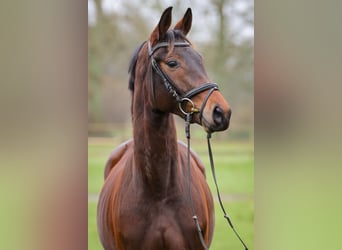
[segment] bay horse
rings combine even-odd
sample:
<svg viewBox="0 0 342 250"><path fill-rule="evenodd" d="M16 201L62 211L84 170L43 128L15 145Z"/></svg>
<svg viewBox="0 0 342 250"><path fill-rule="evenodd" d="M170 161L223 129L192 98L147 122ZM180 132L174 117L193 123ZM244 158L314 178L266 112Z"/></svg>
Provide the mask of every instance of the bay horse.
<svg viewBox="0 0 342 250"><path fill-rule="evenodd" d="M125 142L112 152L105 166L104 183L99 197L97 219L99 237L105 250L158 250L162 249L177 250L197 250L205 248L201 241L208 247L211 243L214 225L214 216L213 199L205 177L205 167L195 152L191 150L188 156L186 144L177 141L175 124L173 114L189 118L188 122L200 124L208 132L222 131L228 128L231 112L229 104L220 93L216 84L210 82L203 65L202 58L186 37L192 26L192 13L190 7L182 18L171 30L172 7L168 7L163 13L158 24L147 41L143 42L134 53L129 69L130 76L129 85L132 95L132 107L133 139ZM196 211L201 234L199 238L198 229L193 222L193 214L192 208ZM191 169L191 180L187 180L188 164ZM188 186L191 196L189 200Z"/></svg>

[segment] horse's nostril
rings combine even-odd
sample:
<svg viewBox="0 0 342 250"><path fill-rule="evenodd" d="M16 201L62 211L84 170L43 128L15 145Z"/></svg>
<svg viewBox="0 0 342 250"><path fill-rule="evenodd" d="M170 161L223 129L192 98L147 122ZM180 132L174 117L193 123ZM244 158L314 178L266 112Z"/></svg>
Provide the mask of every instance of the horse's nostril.
<svg viewBox="0 0 342 250"><path fill-rule="evenodd" d="M229 127L229 123L231 115L231 111L229 108L228 112L224 112L220 106L216 106L213 111L213 117L214 127L212 127L213 131L219 131L227 129Z"/></svg>
<svg viewBox="0 0 342 250"><path fill-rule="evenodd" d="M216 125L218 125L222 124L223 121L224 123L224 114L222 110L219 106L217 106L214 108L213 115L213 119Z"/></svg>

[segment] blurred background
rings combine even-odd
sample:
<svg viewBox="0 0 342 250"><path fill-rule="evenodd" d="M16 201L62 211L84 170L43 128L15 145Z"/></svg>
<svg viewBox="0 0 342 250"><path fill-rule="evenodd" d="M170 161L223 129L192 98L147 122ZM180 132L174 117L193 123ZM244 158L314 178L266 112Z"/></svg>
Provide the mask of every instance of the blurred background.
<svg viewBox="0 0 342 250"><path fill-rule="evenodd" d="M218 168L230 166L229 179L218 172L219 184L229 195L225 197L235 226L249 246L253 239L253 210L255 212L254 247L261 250L316 249L342 249L341 230L342 219L341 178L342 174L341 161L342 121L341 117L342 65L341 1L295 0L282 1L262 0L255 3L255 85L255 154L249 139L229 139L240 127L240 110L249 99L242 96L248 92L232 93L243 81L227 81L238 72L232 68L242 58L232 51L250 51L253 41L245 39L254 32L248 22L242 21L247 4L244 0L224 2L225 44L229 50L223 81L213 71L220 66L213 60L216 50L214 33L219 27L219 13L215 7L218 1L164 1L155 6L145 1L144 6L128 1L115 1L107 6L107 1L102 2L104 16L121 17L120 21L113 19L111 25L117 27L136 16L147 15L134 25L123 27L119 30L130 32L126 44L132 43L127 55L104 53L94 61L91 57L92 39L98 39L97 43L105 43L109 38L91 35L99 29L96 11L96 2L79 0L32 0L28 1L4 1L0 9L1 28L0 57L1 70L0 111L1 124L0 137L0 249L52 250L101 249L99 245L94 246L87 240L93 237L97 241L95 220L96 200L96 193L103 183L103 166L109 151L123 139L108 132L88 132L90 124L104 124L105 115L100 105L105 99L97 95L87 97L94 83L100 85L94 89L104 96L101 90L110 69L100 65L106 56L120 59L109 62L123 68L115 77L124 76L121 83L115 85L115 78L109 85L120 86L120 95L116 94L115 99L127 93L127 64L135 46L147 38L151 30L141 31L137 26L145 22L152 29L165 6L174 5L174 20L180 18L188 6L193 6L194 24L190 37L204 56L209 75L224 88L232 88L224 94L230 102L234 102L232 122L236 123L228 132L216 134L224 137L221 144L220 138L213 138L214 156ZM229 242L237 242L229 228L223 227L221 238L233 237ZM101 73L98 81L92 81L89 76L95 68ZM255 211L249 196L254 190L253 175L255 183ZM121 39L115 35L114 42L101 47L107 49ZM242 196L232 195L238 191L248 195ZM137 10L129 16L124 10ZM242 249L239 243L230 249ZM221 220L221 213L217 210L217 219ZM201 132L201 143L191 144L201 146L203 140ZM120 105L114 98L112 105ZM122 105L122 109L129 110L129 106ZM149 6L152 12L143 12ZM141 34L141 38L134 40L137 34ZM215 49L210 50L208 40ZM104 32L113 39L111 32ZM227 141L234 144L227 148ZM130 2L131 8L123 7ZM128 115L125 122L130 126ZM213 246L219 241L214 238Z"/></svg>

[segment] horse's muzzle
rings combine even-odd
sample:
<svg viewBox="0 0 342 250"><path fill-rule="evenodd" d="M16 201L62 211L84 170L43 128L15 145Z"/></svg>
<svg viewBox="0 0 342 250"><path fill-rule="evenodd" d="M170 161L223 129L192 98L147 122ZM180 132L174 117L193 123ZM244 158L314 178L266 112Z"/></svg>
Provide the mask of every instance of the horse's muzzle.
<svg viewBox="0 0 342 250"><path fill-rule="evenodd" d="M230 122L231 113L232 113L230 108L223 109L220 105L215 105L213 108L204 112L202 120L202 125L206 131L211 133L213 132L222 131L228 129Z"/></svg>

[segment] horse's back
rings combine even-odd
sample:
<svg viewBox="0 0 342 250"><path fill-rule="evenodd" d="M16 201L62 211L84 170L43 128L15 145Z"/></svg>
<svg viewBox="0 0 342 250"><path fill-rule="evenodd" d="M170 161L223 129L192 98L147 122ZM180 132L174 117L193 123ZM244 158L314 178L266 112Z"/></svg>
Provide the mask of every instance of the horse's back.
<svg viewBox="0 0 342 250"><path fill-rule="evenodd" d="M122 143L116 148L112 151L106 163L104 173L104 179L106 179L110 172L115 166L119 164L120 161L125 161L129 155L133 153L133 139L130 139Z"/></svg>

